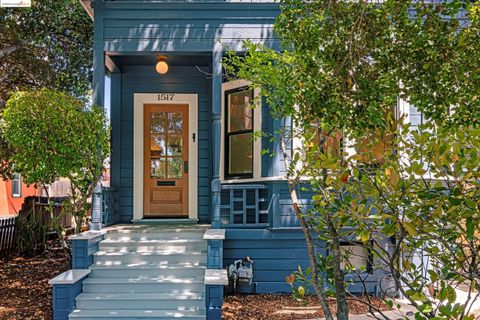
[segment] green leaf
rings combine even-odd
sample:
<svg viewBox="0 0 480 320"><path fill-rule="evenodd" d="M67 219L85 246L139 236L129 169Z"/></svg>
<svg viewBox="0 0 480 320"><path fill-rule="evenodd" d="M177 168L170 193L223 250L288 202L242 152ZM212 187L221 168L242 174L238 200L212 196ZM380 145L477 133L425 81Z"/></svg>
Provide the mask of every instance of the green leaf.
<svg viewBox="0 0 480 320"><path fill-rule="evenodd" d="M415 227L412 223L405 221L402 224L403 228L407 231L408 234L412 236L416 236L417 235L417 231Z"/></svg>

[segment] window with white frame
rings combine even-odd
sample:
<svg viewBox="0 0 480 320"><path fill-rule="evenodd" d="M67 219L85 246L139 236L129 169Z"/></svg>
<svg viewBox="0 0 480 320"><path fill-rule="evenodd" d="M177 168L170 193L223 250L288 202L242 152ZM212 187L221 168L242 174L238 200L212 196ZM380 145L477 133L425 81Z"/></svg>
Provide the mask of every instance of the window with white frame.
<svg viewBox="0 0 480 320"><path fill-rule="evenodd" d="M400 98L399 102L399 106L400 116L405 114L407 122L409 123L412 130L417 130L420 125L424 124L426 120L424 114L417 109L414 105Z"/></svg>
<svg viewBox="0 0 480 320"><path fill-rule="evenodd" d="M243 80L236 80L223 84L222 127L222 139L221 176L225 179L244 179L259 178L261 174L260 170L261 152L261 138L254 139L254 132L261 130L261 107L256 105L259 95L259 91L250 87L248 82Z"/></svg>
<svg viewBox="0 0 480 320"><path fill-rule="evenodd" d="M15 173L12 178L12 197L21 197L22 190L21 179L21 175L17 173Z"/></svg>
<svg viewBox="0 0 480 320"><path fill-rule="evenodd" d="M408 118L412 129L417 130L420 125L424 124L424 120L425 120L423 113L419 111L418 110L414 105L410 104L409 103Z"/></svg>

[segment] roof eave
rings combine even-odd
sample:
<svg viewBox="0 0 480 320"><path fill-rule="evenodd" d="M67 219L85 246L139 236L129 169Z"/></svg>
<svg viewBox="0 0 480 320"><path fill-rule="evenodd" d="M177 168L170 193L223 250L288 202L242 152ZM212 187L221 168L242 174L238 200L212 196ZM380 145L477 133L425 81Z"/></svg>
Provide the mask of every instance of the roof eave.
<svg viewBox="0 0 480 320"><path fill-rule="evenodd" d="M94 13L92 5L92 0L79 0L80 2L80 3L87 13L91 18L93 21L94 19Z"/></svg>

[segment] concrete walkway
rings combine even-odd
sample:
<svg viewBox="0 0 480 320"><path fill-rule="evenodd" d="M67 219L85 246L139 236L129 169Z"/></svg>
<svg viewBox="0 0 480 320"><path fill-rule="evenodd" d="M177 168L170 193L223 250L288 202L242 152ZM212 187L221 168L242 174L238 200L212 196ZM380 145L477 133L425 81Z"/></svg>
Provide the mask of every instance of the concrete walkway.
<svg viewBox="0 0 480 320"><path fill-rule="evenodd" d="M395 310L383 312L383 314L389 318L389 320L395 320L414 319L414 314L416 310L413 306L409 305L407 300L395 300L395 304L400 304L401 306L400 310ZM469 303L470 313L475 315L480 320L480 298L475 301ZM464 304L468 298L468 292L464 291L465 290L456 289L456 303ZM350 315L349 320L367 320L378 319L372 316L363 314L365 315ZM312 320L325 320L325 318L317 318L315 319L309 319ZM471 294L475 297L476 292Z"/></svg>
<svg viewBox="0 0 480 320"><path fill-rule="evenodd" d="M401 304L401 309L399 310L386 311L382 313L391 320L403 320L407 318L410 319L414 319L414 312L416 309L409 305L403 304ZM371 316L373 315L369 315L363 314L365 315L350 315L349 318L351 320L366 320L379 319L383 319L381 316L378 318ZM317 318L315 319L310 319L313 320L325 320L325 318Z"/></svg>

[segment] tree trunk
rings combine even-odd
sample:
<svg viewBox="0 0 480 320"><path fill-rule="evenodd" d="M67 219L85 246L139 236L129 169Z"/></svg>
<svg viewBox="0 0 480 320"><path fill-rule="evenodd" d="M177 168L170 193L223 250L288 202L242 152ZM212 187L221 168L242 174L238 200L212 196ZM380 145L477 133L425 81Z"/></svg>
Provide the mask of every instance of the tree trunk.
<svg viewBox="0 0 480 320"><path fill-rule="evenodd" d="M0 50L0 60L12 54L23 47L28 44L28 42L24 40L20 42L12 45L8 47L1 49Z"/></svg>
<svg viewBox="0 0 480 320"><path fill-rule="evenodd" d="M341 254L339 236L329 213L328 220L328 230L330 234L332 241L332 251L334 279L335 288L337 303L337 320L348 320L348 311L347 296L344 279L344 273L341 269Z"/></svg>
<svg viewBox="0 0 480 320"><path fill-rule="evenodd" d="M302 230L304 234L312 272L313 282L312 284L316 292L317 297L322 307L326 320L334 320L332 312L329 306L328 301L323 288L319 284L320 277L317 265L315 250L312 236L307 224L302 214L299 204L294 182L292 182L288 173L289 171L290 162L286 150L285 144L282 137L280 143L281 150L284 158L284 162L287 173L288 186L294 211L301 224Z"/></svg>

